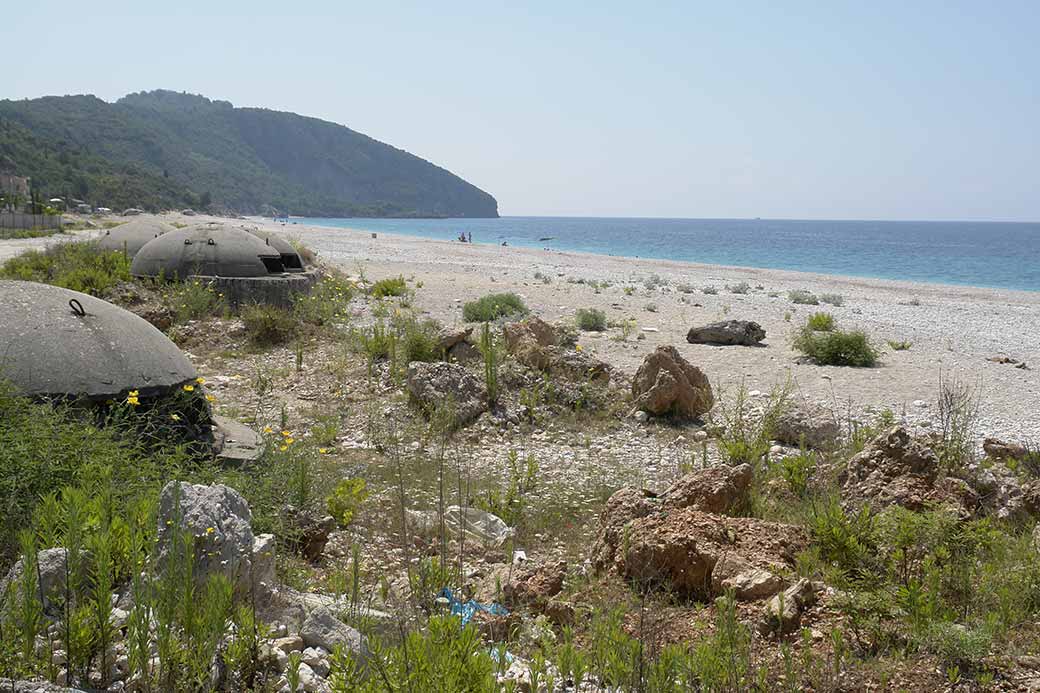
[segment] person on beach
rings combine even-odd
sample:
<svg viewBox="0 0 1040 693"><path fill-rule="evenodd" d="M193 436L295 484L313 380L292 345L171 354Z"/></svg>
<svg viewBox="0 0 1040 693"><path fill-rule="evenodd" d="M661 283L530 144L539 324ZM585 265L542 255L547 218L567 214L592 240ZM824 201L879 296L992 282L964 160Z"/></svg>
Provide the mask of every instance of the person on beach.
<svg viewBox="0 0 1040 693"><path fill-rule="evenodd" d="M468 235L468 242L471 243L473 242L472 237L472 232L469 232Z"/></svg>

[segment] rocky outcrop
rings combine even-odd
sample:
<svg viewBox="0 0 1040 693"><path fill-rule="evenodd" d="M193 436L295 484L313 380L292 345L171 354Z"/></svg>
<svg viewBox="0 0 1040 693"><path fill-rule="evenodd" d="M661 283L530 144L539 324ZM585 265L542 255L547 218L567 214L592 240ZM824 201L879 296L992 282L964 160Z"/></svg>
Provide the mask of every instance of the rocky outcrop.
<svg viewBox="0 0 1040 693"><path fill-rule="evenodd" d="M733 345L752 346L758 346L766 335L765 331L757 322L742 320L727 320L689 329L687 336L687 341L692 344L705 344L729 346Z"/></svg>
<svg viewBox="0 0 1040 693"><path fill-rule="evenodd" d="M659 347L646 357L634 376L632 383L632 393L635 408L656 416L672 415L685 418L696 418L708 412L714 404L713 392L707 377L702 371L685 360L673 345Z"/></svg>
<svg viewBox="0 0 1040 693"><path fill-rule="evenodd" d="M55 617L59 615L61 602L64 600L67 571L66 562L66 548L50 548L37 552L37 566L30 566L37 573L36 590L43 595L43 607L46 614ZM21 582L23 578L23 562L20 558L11 568L4 580L0 582L0 595L7 594L9 589L15 594L21 594ZM84 552L80 552L83 561L89 560L89 556ZM89 566L84 566L84 574Z"/></svg>
<svg viewBox="0 0 1040 693"><path fill-rule="evenodd" d="M774 594L784 586L780 573L790 569L798 552L807 545L807 535L802 528L727 515L746 504L753 473L749 464L732 467L719 465L687 474L659 496L632 488L623 488L611 496L600 518L600 530L592 551L592 563L595 570L614 572L636 582L661 583L680 593L698 597L718 595L732 589L739 599L760 599Z"/></svg>
<svg viewBox="0 0 1040 693"><path fill-rule="evenodd" d="M1021 443L1007 442L991 437L984 438L983 446L984 452L990 457L996 460L1006 460L1010 459L1019 460L1024 458L1028 453L1027 447Z"/></svg>
<svg viewBox="0 0 1040 693"><path fill-rule="evenodd" d="M520 363L530 368L565 379L602 384L609 382L613 374L610 366L577 347L570 346L570 341L562 331L538 318L532 316L522 321L506 325L504 332L507 349Z"/></svg>
<svg viewBox="0 0 1040 693"><path fill-rule="evenodd" d="M995 462L976 468L972 481L972 489L977 493L980 505L985 512L1000 519L1015 522L1023 522L1040 515L1040 481L1021 483L1019 477L1002 462Z"/></svg>
<svg viewBox="0 0 1040 693"><path fill-rule="evenodd" d="M833 415L822 407L804 401L794 401L782 410L774 424L773 434L774 440L793 446L805 446L814 449L828 449L834 446L840 434L838 423Z"/></svg>
<svg viewBox="0 0 1040 693"><path fill-rule="evenodd" d="M667 508L682 508L691 507L713 513L729 514L747 503L749 490L753 477L752 467L747 463L736 466L718 465L686 474L678 480L659 497L662 505Z"/></svg>
<svg viewBox="0 0 1040 693"><path fill-rule="evenodd" d="M513 579L502 584L502 596L507 604L519 604L539 606L547 604L549 600L557 595L562 591L567 569L567 561L560 560L529 566L520 567L514 571Z"/></svg>
<svg viewBox="0 0 1040 693"><path fill-rule="evenodd" d="M807 546L808 538L803 528L749 518L737 518L707 513L690 507L658 513L634 520L626 526L623 541L615 553L613 568L620 575L639 583L661 583L677 593L699 598L721 594L719 590L728 579L733 584L744 581L748 586L742 597L747 598L771 588L769 578L760 574L748 575L752 569L772 574L779 565L788 570L793 568L796 555ZM734 554L747 567L733 575L722 569L717 583L712 574L720 560Z"/></svg>
<svg viewBox="0 0 1040 693"><path fill-rule="evenodd" d="M462 426L474 420L488 408L487 391L483 383L473 374L461 365L453 363L435 363L413 362L407 367L406 386L412 398L426 410L431 411L442 406L449 406L453 408L457 425Z"/></svg>
<svg viewBox="0 0 1040 693"><path fill-rule="evenodd" d="M802 578L769 601L765 608L758 628L763 635L773 632L790 633L799 627L803 611L816 603L816 591L812 583L807 578Z"/></svg>
<svg viewBox="0 0 1040 693"><path fill-rule="evenodd" d="M244 594L250 590L252 577L252 553L254 537L251 527L251 512L245 499L235 490L223 485L205 485L171 481L163 488L160 498L157 547L159 570L165 570L170 561L180 560L176 550L179 541L178 534L185 530L194 538L194 577L202 585L211 575L220 574L228 578L237 591Z"/></svg>
<svg viewBox="0 0 1040 693"><path fill-rule="evenodd" d="M301 626L300 635L306 647L321 648L331 652L341 647L344 652L353 655L355 659L363 662L369 655L367 640L358 631L343 623L328 608L319 608L310 614Z"/></svg>
<svg viewBox="0 0 1040 693"><path fill-rule="evenodd" d="M446 361L464 363L475 361L480 358L480 352L474 345L472 341L473 327L468 328L442 329L439 338L439 345Z"/></svg>
<svg viewBox="0 0 1040 693"><path fill-rule="evenodd" d="M913 510L922 510L930 503L948 501L948 494L936 487L939 465L939 460L933 449L920 440L914 439L905 428L897 426L879 435L867 444L862 451L853 456L839 476L842 499L847 505L856 507L867 502L876 509L897 505Z"/></svg>

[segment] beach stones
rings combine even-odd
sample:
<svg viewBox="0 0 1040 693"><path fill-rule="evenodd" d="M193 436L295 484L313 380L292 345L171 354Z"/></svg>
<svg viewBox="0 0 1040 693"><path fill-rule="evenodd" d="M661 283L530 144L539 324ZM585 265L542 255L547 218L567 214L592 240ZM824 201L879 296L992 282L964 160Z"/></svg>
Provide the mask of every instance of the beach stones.
<svg viewBox="0 0 1040 693"><path fill-rule="evenodd" d="M766 336L765 330L756 322L743 320L728 320L712 323L704 326L691 328L687 335L687 341L692 344L699 344L757 346Z"/></svg>
<svg viewBox="0 0 1040 693"><path fill-rule="evenodd" d="M715 402L709 379L700 369L686 361L672 345L658 347L655 351L647 355L632 380L632 392L635 408L656 416L672 415L687 418L696 418L709 411Z"/></svg>

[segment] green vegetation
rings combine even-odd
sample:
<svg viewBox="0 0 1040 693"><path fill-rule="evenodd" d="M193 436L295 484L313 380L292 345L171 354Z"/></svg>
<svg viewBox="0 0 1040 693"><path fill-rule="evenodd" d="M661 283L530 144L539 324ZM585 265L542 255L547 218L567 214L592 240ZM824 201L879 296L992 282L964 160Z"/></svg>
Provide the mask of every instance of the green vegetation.
<svg viewBox="0 0 1040 693"><path fill-rule="evenodd" d="M279 345L288 341L296 333L299 324L297 319L291 311L277 306L265 304L253 304L242 307L239 313L251 342L256 345L267 346Z"/></svg>
<svg viewBox="0 0 1040 693"><path fill-rule="evenodd" d="M601 332L607 330L607 321L606 314L601 310L593 308L579 308L576 312L575 321L579 330Z"/></svg>
<svg viewBox="0 0 1040 693"><path fill-rule="evenodd" d="M788 297L791 302L801 305L819 305L819 300L815 295L808 291L804 290L793 290L788 292Z"/></svg>
<svg viewBox="0 0 1040 693"><path fill-rule="evenodd" d="M45 196L66 195L117 209L135 206L151 211L182 207L230 209L245 213L271 213L274 209L319 216L498 216L495 198L449 172L426 161L336 124L267 109L237 108L226 102L162 90L130 94L112 105L92 96L49 97L15 101L0 101L0 161L32 180Z"/></svg>
<svg viewBox="0 0 1040 693"><path fill-rule="evenodd" d="M824 293L819 296L820 302L838 307L842 306L844 303L844 298L842 294L828 293Z"/></svg>
<svg viewBox="0 0 1040 693"><path fill-rule="evenodd" d="M797 332L793 340L793 347L818 365L850 366L855 367L871 367L877 364L878 352L866 333L860 330L848 331L838 330L831 320L830 329L821 331L813 327L813 317L817 323L823 322L816 316L827 315L818 313L810 317L806 325Z"/></svg>
<svg viewBox="0 0 1040 693"><path fill-rule="evenodd" d="M361 478L346 478L339 482L328 497L326 503L329 514L336 520L340 527L346 527L350 525L361 504L367 499L368 493L365 480Z"/></svg>
<svg viewBox="0 0 1040 693"><path fill-rule="evenodd" d="M0 267L0 278L32 281L50 284L97 296L119 283L131 280L130 261L122 252L101 250L96 244L80 242L59 243L41 251L29 251L9 260Z"/></svg>
<svg viewBox="0 0 1040 693"><path fill-rule="evenodd" d="M835 321L833 315L825 312L817 312L810 315L807 319L807 327L812 330L818 332L826 332L833 331L835 327Z"/></svg>
<svg viewBox="0 0 1040 693"><path fill-rule="evenodd" d="M62 232L57 229L43 229L39 228L31 229L14 229L0 228L0 240L21 239L25 239L45 237L55 235Z"/></svg>
<svg viewBox="0 0 1040 693"><path fill-rule="evenodd" d="M905 340L897 341L891 340L887 340L887 343L890 348L895 351L903 351L911 349L914 343Z"/></svg>
<svg viewBox="0 0 1040 693"><path fill-rule="evenodd" d="M369 293L375 298L396 297L405 295L407 291L407 285L403 277L397 277L395 278L385 278L374 283Z"/></svg>
<svg viewBox="0 0 1040 693"><path fill-rule="evenodd" d="M467 302L463 307L463 317L466 322L484 322L493 321L503 317L514 317L528 314L528 309L519 296L513 293L500 293L486 296L475 301Z"/></svg>
<svg viewBox="0 0 1040 693"><path fill-rule="evenodd" d="M751 287L749 283L744 281L734 284L726 285L726 290L731 293L743 295L749 293Z"/></svg>

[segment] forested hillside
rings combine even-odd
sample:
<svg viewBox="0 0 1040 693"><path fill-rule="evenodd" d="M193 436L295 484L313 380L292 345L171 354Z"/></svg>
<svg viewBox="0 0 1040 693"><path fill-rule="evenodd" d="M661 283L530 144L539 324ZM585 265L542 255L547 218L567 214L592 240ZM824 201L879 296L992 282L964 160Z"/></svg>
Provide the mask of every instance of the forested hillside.
<svg viewBox="0 0 1040 693"><path fill-rule="evenodd" d="M316 216L497 216L497 203L491 195L432 163L334 123L283 112L232 106L226 102L166 91L131 94L112 105L92 96L47 97L21 101L0 101L0 170L33 177L35 187L48 196L67 195L116 208L135 206L154 209L212 205L214 209L250 213L277 211Z"/></svg>

